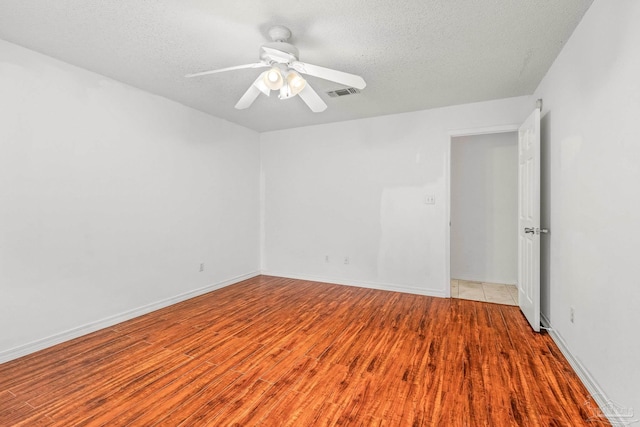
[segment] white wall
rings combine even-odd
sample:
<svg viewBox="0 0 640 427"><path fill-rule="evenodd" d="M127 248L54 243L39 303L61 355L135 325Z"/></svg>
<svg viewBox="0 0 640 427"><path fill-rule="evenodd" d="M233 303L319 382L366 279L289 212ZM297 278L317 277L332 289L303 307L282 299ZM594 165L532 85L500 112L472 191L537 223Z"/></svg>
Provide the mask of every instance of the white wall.
<svg viewBox="0 0 640 427"><path fill-rule="evenodd" d="M451 131L522 123L533 106L528 96L368 119L266 133L261 135L263 186L263 271L268 274L306 278L433 295L445 296L449 293L447 256L448 246L448 151ZM435 195L436 205L424 204L426 195ZM344 257L349 257L349 265L344 264Z"/></svg>
<svg viewBox="0 0 640 427"><path fill-rule="evenodd" d="M498 283L517 284L517 254L518 136L516 132L477 135L452 137L451 155L451 278Z"/></svg>
<svg viewBox="0 0 640 427"><path fill-rule="evenodd" d="M543 302L543 312L571 351L593 377L608 397L623 407L635 409L635 420L640 414L640 370L638 364L640 353L640 249L640 133L637 128L640 110L640 3L635 0L596 0L592 5L533 96L544 99L543 118L543 144L549 169L548 177L550 194L542 214L550 219L548 273L549 299ZM569 321L570 306L575 308L575 324Z"/></svg>
<svg viewBox="0 0 640 427"><path fill-rule="evenodd" d="M149 309L258 272L259 268L259 135L254 132L0 40L0 349L0 362L7 359ZM199 272L200 262L205 264L204 272Z"/></svg>

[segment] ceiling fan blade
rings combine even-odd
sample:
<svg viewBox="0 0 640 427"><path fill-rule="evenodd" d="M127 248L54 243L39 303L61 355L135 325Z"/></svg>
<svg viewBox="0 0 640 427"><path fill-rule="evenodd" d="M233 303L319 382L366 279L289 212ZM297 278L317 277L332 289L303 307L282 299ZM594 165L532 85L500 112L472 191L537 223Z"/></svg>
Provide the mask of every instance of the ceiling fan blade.
<svg viewBox="0 0 640 427"><path fill-rule="evenodd" d="M352 74L302 62L297 61L288 64L297 71L301 73L317 77L334 82L359 89L365 89L366 83L362 77Z"/></svg>
<svg viewBox="0 0 640 427"><path fill-rule="evenodd" d="M263 93L269 97L270 91L265 85L263 81L263 77L266 72L262 72L240 99L235 106L236 109L245 109L251 106L260 93Z"/></svg>
<svg viewBox="0 0 640 427"><path fill-rule="evenodd" d="M313 112L320 112L324 111L327 107L326 103L322 100L315 90L313 90L309 84L306 84L304 88L298 94L307 105Z"/></svg>
<svg viewBox="0 0 640 427"><path fill-rule="evenodd" d="M252 104L259 95L261 93L260 90L253 85L252 84L249 88L236 104L235 107L237 109L245 109L251 106Z"/></svg>
<svg viewBox="0 0 640 427"><path fill-rule="evenodd" d="M260 75L253 84L253 86L254 86L267 96L271 96L270 95L271 90L267 87L264 81L264 77L267 72L264 72L260 74Z"/></svg>
<svg viewBox="0 0 640 427"><path fill-rule="evenodd" d="M259 63L254 63L235 66L224 68L206 71L195 73L185 75L186 78L198 77L200 76L229 71L242 69L268 67L269 65L263 62L257 62Z"/></svg>

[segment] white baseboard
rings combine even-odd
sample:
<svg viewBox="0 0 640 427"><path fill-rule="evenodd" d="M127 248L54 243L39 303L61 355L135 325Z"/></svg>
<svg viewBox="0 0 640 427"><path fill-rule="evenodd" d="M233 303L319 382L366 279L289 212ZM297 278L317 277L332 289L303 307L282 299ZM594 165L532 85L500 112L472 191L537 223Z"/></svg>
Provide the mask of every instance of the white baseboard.
<svg viewBox="0 0 640 427"><path fill-rule="evenodd" d="M606 416L612 426L629 426L629 415L621 412L619 406L609 399L604 391L586 368L580 361L571 351L562 336L552 326L548 318L542 313L540 313L541 323L547 330L549 334L580 379L583 384L599 407L601 414Z"/></svg>
<svg viewBox="0 0 640 427"><path fill-rule="evenodd" d="M26 355L75 338L97 331L151 312L186 300L257 276L262 273L256 271L224 280L207 286L190 291L159 301L80 326L71 329L63 332L0 352L0 363L4 363Z"/></svg>
<svg viewBox="0 0 640 427"><path fill-rule="evenodd" d="M414 294L428 296L441 297L445 298L449 296L444 289L440 290L432 289L421 289L392 284L371 282L337 278L307 275L293 274L263 270L261 274L266 275L302 280L335 284L381 290Z"/></svg>

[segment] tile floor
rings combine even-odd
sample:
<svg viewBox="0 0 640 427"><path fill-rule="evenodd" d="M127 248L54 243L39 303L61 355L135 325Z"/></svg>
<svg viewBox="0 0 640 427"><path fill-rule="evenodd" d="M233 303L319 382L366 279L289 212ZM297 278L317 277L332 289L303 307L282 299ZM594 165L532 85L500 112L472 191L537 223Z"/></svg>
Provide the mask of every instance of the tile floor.
<svg viewBox="0 0 640 427"><path fill-rule="evenodd" d="M515 285L488 283L471 281L456 279L451 279L451 298L457 298L478 301L509 305L518 305L518 291Z"/></svg>

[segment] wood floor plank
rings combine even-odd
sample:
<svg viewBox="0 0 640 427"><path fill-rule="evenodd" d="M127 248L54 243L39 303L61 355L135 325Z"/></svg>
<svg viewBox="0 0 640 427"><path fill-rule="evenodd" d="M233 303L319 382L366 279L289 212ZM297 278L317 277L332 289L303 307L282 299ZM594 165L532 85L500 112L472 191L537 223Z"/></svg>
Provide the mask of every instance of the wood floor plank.
<svg viewBox="0 0 640 427"><path fill-rule="evenodd" d="M163 403L166 402L177 404L172 398L182 391L194 393L198 390L191 384L200 384L207 381L216 379L223 375L224 371L217 369L217 366L204 362L181 377L176 381L170 383L164 387L151 393L146 400L140 402L136 405L124 405L116 416L110 418L107 424L121 426L130 425L135 421L137 425L140 418L148 425L152 424L156 419L160 419L166 412L168 408L163 407ZM91 422L87 426L103 425L102 423L98 424Z"/></svg>
<svg viewBox="0 0 640 427"><path fill-rule="evenodd" d="M105 368L92 384L93 389L87 390L80 388L68 393L65 397L73 403L62 405L58 405L54 408L47 407L47 413L53 420L65 420L71 418L80 418L82 414L98 410L102 411L109 400L121 399L127 391L141 387L166 374L167 371L171 371L187 363L191 358L182 354L178 354L164 349L151 354L146 355L144 359L135 362L129 365L119 364L117 370L109 372Z"/></svg>
<svg viewBox="0 0 640 427"><path fill-rule="evenodd" d="M120 352L130 348L135 345L129 337L124 336L110 341L110 345L97 347L95 351L88 352L84 357L57 359L50 360L48 364L48 369L42 369L32 373L28 370L21 374L13 375L10 377L21 381L16 381L8 387L13 393L25 401L37 395L44 394L47 389L51 388L55 389L61 384L68 383L67 378L72 375L85 371L89 367L98 363L104 363L104 360L109 358L113 359Z"/></svg>
<svg viewBox="0 0 640 427"><path fill-rule="evenodd" d="M105 354L115 351L122 343L124 347L130 345L131 339L125 336L119 336L116 332L108 331L104 334L98 334L99 338L83 338L60 344L63 348L51 347L51 355L45 350L37 352L37 356L31 355L0 365L1 370L0 377L0 390L11 388L41 376L54 374L56 370L59 376L64 375L63 371L83 364L92 363L87 360L93 358L99 358L101 354ZM86 357L80 356L90 351L92 353ZM55 360L55 366L50 361Z"/></svg>
<svg viewBox="0 0 640 427"><path fill-rule="evenodd" d="M30 416L35 412L33 407L32 407L26 403L20 403L20 404L4 408L5 409L0 410L0 419L5 426L10 426Z"/></svg>
<svg viewBox="0 0 640 427"><path fill-rule="evenodd" d="M212 399L220 396L221 392L229 388L243 374L216 366L214 368L193 379L189 387L182 387L176 390L168 396L156 402L134 421L122 425L139 426L143 427L153 425L164 420L167 416L181 418L184 416L181 409L192 410L190 403L195 400L204 399L215 402L220 409L223 407L226 401ZM175 426L170 418L167 425Z"/></svg>
<svg viewBox="0 0 640 427"><path fill-rule="evenodd" d="M138 357L142 356L150 345L146 342L132 344L128 349L127 357L123 360L119 353L101 358L100 370L95 370L94 365L90 365L85 369L81 369L66 374L66 376L55 378L45 384L36 383L28 389L21 389L13 391L19 398L23 399L36 408L48 409L52 405L56 404L63 398L75 393L80 394L87 389L93 388L99 380L107 383L109 374L121 371L128 368L137 361Z"/></svg>
<svg viewBox="0 0 640 427"><path fill-rule="evenodd" d="M289 390L279 401L270 412L267 419L262 419L260 425L287 426L295 426L300 425L298 419L301 413L308 410L314 410L306 404L307 396L299 393L293 390Z"/></svg>
<svg viewBox="0 0 640 427"><path fill-rule="evenodd" d="M270 385L261 395L258 401L247 402L244 406L246 410L230 418L225 420L219 419L213 420L211 425L216 426L220 425L235 426L255 426L260 425L262 421L266 420L270 422L269 414L271 413L275 405L282 400L286 393L291 391L290 386L293 381L292 377Z"/></svg>
<svg viewBox="0 0 640 427"><path fill-rule="evenodd" d="M333 425L356 426L605 426L609 423L596 417L592 399L547 333L534 334L517 307L470 301L437 298L266 276L259 276L0 365L0 425L33 426L100 426L107 425L310 426Z"/></svg>
<svg viewBox="0 0 640 427"><path fill-rule="evenodd" d="M213 426L233 424L237 420L246 415L249 407L254 407L261 404L262 398L265 393L272 385L265 381L259 379L253 382L247 382L248 386L243 390L237 390L229 389L230 392L237 391L237 393L231 394L229 403L221 410L208 419L207 423L201 425ZM182 425L197 425L197 422L190 422L192 418L188 418ZM205 416L210 413L205 410ZM197 416L198 411L194 412ZM211 404L207 401L207 405Z"/></svg>
<svg viewBox="0 0 640 427"><path fill-rule="evenodd" d="M153 376L149 381L138 381L135 379L130 383L118 390L114 390L112 394L104 393L97 402L95 399L87 402L90 406L83 412L77 414L73 414L71 418L66 418L61 421L73 419L77 426L94 425L107 425L113 418L126 409L130 402L146 402L156 393L168 385L175 382L179 382L185 375L203 364L203 360L189 358L184 363L172 366L164 366L165 369L161 369L157 376ZM60 427L65 426L62 423Z"/></svg>
<svg viewBox="0 0 640 427"><path fill-rule="evenodd" d="M48 427L52 426L54 422L51 418L46 415L41 413L37 413L36 416L32 416L25 419L22 419L12 424L6 424L14 427Z"/></svg>
<svg viewBox="0 0 640 427"><path fill-rule="evenodd" d="M216 364L220 367L227 370L233 369L236 370L239 365L253 357L259 357L260 351L264 346L262 344L244 340L242 339L237 339L233 346L230 345L225 353L206 354L205 356L209 362Z"/></svg>
<svg viewBox="0 0 640 427"><path fill-rule="evenodd" d="M0 411L6 410L15 406L19 406L23 403L11 392L7 390L0 392Z"/></svg>
<svg viewBox="0 0 640 427"><path fill-rule="evenodd" d="M162 426L171 427L182 424L191 425L202 425L213 422L232 402L240 403L241 407L243 402L247 403L252 395L261 396L271 384L270 384L259 379L259 372L255 372L248 374L242 374L236 371L227 371L228 374L234 375L234 381L227 386L215 387L210 387L192 399L186 402L177 410L173 412L156 424L158 427Z"/></svg>

